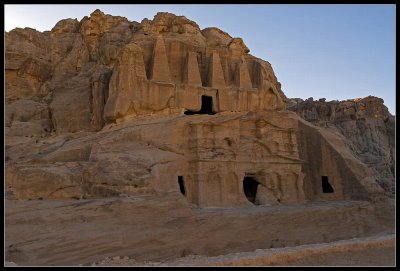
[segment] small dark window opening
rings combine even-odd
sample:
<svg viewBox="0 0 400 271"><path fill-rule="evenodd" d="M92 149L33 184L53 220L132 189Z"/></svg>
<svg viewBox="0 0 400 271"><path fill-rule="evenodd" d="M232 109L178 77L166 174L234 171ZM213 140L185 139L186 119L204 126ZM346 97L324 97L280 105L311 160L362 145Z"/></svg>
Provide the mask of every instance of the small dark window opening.
<svg viewBox="0 0 400 271"><path fill-rule="evenodd" d="M323 193L333 193L334 191L333 187L331 185L328 180L328 176L322 176L322 187Z"/></svg>
<svg viewBox="0 0 400 271"><path fill-rule="evenodd" d="M212 97L208 96L202 95L202 103L200 111L189 111L189 110L184 112L185 115L202 114L214 115L215 114L212 110L212 106L213 102L212 101Z"/></svg>
<svg viewBox="0 0 400 271"><path fill-rule="evenodd" d="M245 177L243 181L243 187L245 195L248 200L254 204L256 204L255 201L257 192L257 188L259 184L253 177Z"/></svg>
<svg viewBox="0 0 400 271"><path fill-rule="evenodd" d="M186 191L185 193L185 187L184 183L183 176L178 176L178 182L180 190L180 193L181 191L182 195L185 195Z"/></svg>

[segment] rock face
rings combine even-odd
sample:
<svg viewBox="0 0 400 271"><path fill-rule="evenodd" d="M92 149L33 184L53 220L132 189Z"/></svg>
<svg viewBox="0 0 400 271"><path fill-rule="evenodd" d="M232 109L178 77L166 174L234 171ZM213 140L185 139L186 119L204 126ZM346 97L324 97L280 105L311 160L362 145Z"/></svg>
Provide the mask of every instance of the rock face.
<svg viewBox="0 0 400 271"><path fill-rule="evenodd" d="M120 148L108 142L109 148L93 139L103 140L107 137L97 134L82 136L101 130L104 125L148 117L171 117L171 131L162 131L168 138L161 138L145 135L146 140L157 146L169 145L171 150L182 148L168 160L175 160L186 152L184 162L187 166L179 173L188 190L188 200L201 206L225 206L250 204L243 195L241 184L244 174L260 176L258 182L264 183L256 200L260 203L286 201L304 201L305 197L301 184L304 178L296 145L295 123L276 127L270 122L279 122L279 116L261 123L257 116L243 116L211 118L209 124L187 118L176 120L172 117L205 113L210 114L229 112L273 112L285 109L285 97L269 63L248 54L249 50L241 38L235 38L216 28L200 29L197 24L184 17L166 13L158 13L153 20L144 19L141 23L131 22L124 18L107 15L97 10L80 21L69 19L62 20L49 32L41 33L31 29L16 29L6 34L6 112L7 160L16 173L11 178L16 198L44 198L65 195L72 197L113 195L143 189L161 176L152 174L150 165L164 162L162 156L171 156L150 149L151 143L142 148L139 137L136 145L130 143L131 154L127 154L127 145L119 141ZM282 165L272 172L263 171L264 155L275 154ZM287 194L275 191L268 180L277 184L282 177L294 191ZM251 166L252 150L257 144L259 166ZM244 135L252 136L259 133L258 144ZM68 168L51 163L76 163ZM266 142L262 142L270 129L273 136ZM32 178L42 183L29 188ZM133 133L144 133L140 127L131 128ZM243 163L239 170L235 161L239 156ZM284 169L288 161L292 164L289 174ZM220 167L225 167L224 176L217 172ZM228 188L233 191L232 195L222 192ZM131 163L136 165L131 171L127 169ZM233 161L232 165L225 168L227 161ZM51 180L58 180L54 188ZM68 136L78 140L70 142ZM81 171L81 176L75 174L76 170ZM72 193L59 192L66 189ZM21 81L28 87L22 88ZM157 124L152 129L160 129ZM235 129L234 133L225 129ZM60 177L52 176L58 172Z"/></svg>
<svg viewBox="0 0 400 271"><path fill-rule="evenodd" d="M42 98L51 112L51 122L57 134L80 131L98 131L104 126L104 120L112 122L129 115L168 114L184 110L200 111L202 95L212 98L214 112L231 111L243 111L283 109L285 97L281 90L270 64L248 54L249 51L241 39L231 37L217 28L209 28L201 31L197 24L184 17L166 13L158 13L152 21L145 19L140 23L130 22L125 18L107 15L98 10L80 21L70 19L62 20L49 32L41 33L29 28L13 30L6 34L6 95L7 105L18 99Z"/></svg>
<svg viewBox="0 0 400 271"><path fill-rule="evenodd" d="M94 254L101 258L112 251L122 252L134 247L129 253L134 256L158 258L177 256L193 251L197 253L220 253L286 244L329 241L391 230L391 209L383 189L376 183L373 170L354 156L344 137L327 129L315 126L286 109L286 98L269 63L251 55L243 41L215 28L200 29L197 24L184 17L166 13L158 13L153 20L143 19L141 23L129 21L125 18L107 15L97 10L80 21L70 19L62 20L49 32L40 33L32 29L15 29L6 34L6 111L5 122L6 164L6 196L12 206L6 218L6 227L12 227L22 221L18 210L25 210L25 200L32 200L31 220L27 217L20 230L7 232L7 254L11 261L36 264L69 264L75 260L95 261ZM73 238L64 223L57 224L57 238L50 220L41 219L44 206L50 202L73 202L79 199L78 203L58 216L63 221L72 221L71 227L79 227L89 219L88 228L99 229ZM23 225L29 225L42 220L39 240L48 240L48 246L25 240L32 239L31 230L24 232ZM126 221L129 231L114 231L119 241L111 241L107 232ZM356 227L328 234L342 225L352 225L352 215L358 218ZM313 217L308 207L321 213L312 228L306 226ZM224 231L236 216L241 218L238 227ZM97 250L85 249L85 242L100 244ZM170 235L183 237L180 242L172 246ZM229 210L222 217L211 210ZM328 201L328 213L319 205ZM280 210L287 210L276 216L279 223L271 221ZM291 207L297 209L294 224ZM73 210L81 212L82 218L76 218ZM243 242L238 236L246 236L250 241ZM180 230L183 226L187 235L182 236ZM279 227L279 239L273 239ZM263 228L268 222L275 227ZM178 214L170 218L172 209ZM102 224L105 228L97 228L96 223ZM201 229L196 235L193 229Z"/></svg>
<svg viewBox="0 0 400 271"><path fill-rule="evenodd" d="M304 101L300 99L288 99L288 109L295 112L304 119L320 127L324 127L344 136L347 144L355 157L367 165L373 170L376 181L380 186L384 188L386 195L393 198L395 194L395 117L390 114L382 99L371 96L365 98L343 101L333 101L327 102L323 99L316 101L309 99Z"/></svg>

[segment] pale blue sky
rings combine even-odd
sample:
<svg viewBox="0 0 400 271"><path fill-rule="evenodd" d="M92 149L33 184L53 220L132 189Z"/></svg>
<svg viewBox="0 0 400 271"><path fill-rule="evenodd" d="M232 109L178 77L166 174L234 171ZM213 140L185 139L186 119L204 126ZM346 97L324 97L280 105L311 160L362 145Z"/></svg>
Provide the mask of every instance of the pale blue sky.
<svg viewBox="0 0 400 271"><path fill-rule="evenodd" d="M270 5L263 4L233 5L181 5L134 4L130 5L5 5L5 30L8 31L16 27L31 27L40 31L49 30L61 19L74 18L80 20L98 8L107 14L123 16L132 21L140 21L144 18L152 19L156 13L160 11L183 15L199 24L201 29L212 26L217 27L235 37L242 37L249 49L251 54L270 62L287 97L297 97L305 99L309 97L322 98L329 100L343 100L371 95L381 97L393 115L395 111L395 27L396 19L395 5Z"/></svg>

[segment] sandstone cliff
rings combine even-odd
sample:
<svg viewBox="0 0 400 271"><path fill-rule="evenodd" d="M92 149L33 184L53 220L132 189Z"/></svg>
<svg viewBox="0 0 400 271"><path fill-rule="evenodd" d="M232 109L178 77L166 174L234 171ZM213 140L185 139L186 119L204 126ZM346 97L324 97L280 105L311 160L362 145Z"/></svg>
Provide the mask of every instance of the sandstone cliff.
<svg viewBox="0 0 400 271"><path fill-rule="evenodd" d="M5 34L5 116L6 260L25 265L66 265L93 262L109 256L126 255L141 260L155 259L160 260L192 254L215 255L240 251L323 242L390 232L393 228L392 210L383 189L376 183L373 170L352 154L347 138L335 130L315 126L286 109L286 98L270 64L249 54L249 50L241 38L235 38L216 28L200 29L198 25L185 17L159 12L153 20L143 19L140 23L96 11L81 20L65 19L57 23L52 30L42 33L30 28L12 30ZM372 147L379 155L386 154L386 146L378 143ZM369 136L377 142L384 137L379 134ZM379 116L386 112L379 111L365 115Z"/></svg>
<svg viewBox="0 0 400 271"><path fill-rule="evenodd" d="M351 138L350 148L367 164L377 163L373 168L380 184L390 192L391 185L383 179L393 177L393 142L379 133L387 131L367 127L386 127L384 121L390 122L387 110L363 99L355 106L343 103L333 109L328 106L302 115L312 122L318 112L318 118L340 121L341 130L354 132L341 138L303 122L286 109L286 99L269 63L250 55L249 50L241 38L235 38L216 28L200 29L198 25L185 17L167 13L158 13L153 20L143 19L141 23L129 22L126 18L108 15L97 10L80 21L69 19L59 21L51 31L41 33L29 28L13 30L6 34L6 117L6 183L15 198L82 198L165 192L179 188L190 203L200 206L240 206L302 202L326 199L377 199L381 193L372 177L373 173L348 152L347 138ZM366 129L373 134L362 133Z"/></svg>
<svg viewBox="0 0 400 271"><path fill-rule="evenodd" d="M313 100L312 98L304 100L298 98L288 99L287 109L295 112L304 119L318 126L326 128L344 136L349 147L354 155L373 170L375 178L378 184L382 186L389 197L394 197L395 193L395 117L390 114L382 99L371 96L367 97L343 101L332 101L326 102L325 99Z"/></svg>
<svg viewBox="0 0 400 271"><path fill-rule="evenodd" d="M107 15L96 9L90 16L79 21L71 19L62 20L55 25L52 30L42 33L30 28L21 29L17 28L5 34L6 109L6 134L12 136L22 132L28 136L47 136L54 132L58 134L80 131L99 131L107 121L113 122L127 115L147 115L156 113L167 114L175 110L200 110L199 92L213 96L215 101L215 88L221 88L219 95L224 97L225 104L214 104L214 110L223 111L229 110L244 111L255 109L267 109L284 108L285 97L269 63L248 54L249 50L240 38L233 38L228 34L216 28L208 28L201 31L197 24L183 16L178 16L168 13L158 13L153 20L143 19L141 23L131 22L122 17ZM30 107L22 110L32 112L22 117L15 113L15 108L23 108ZM246 90L254 90L252 94L247 94ZM271 104L268 99L277 99Z"/></svg>

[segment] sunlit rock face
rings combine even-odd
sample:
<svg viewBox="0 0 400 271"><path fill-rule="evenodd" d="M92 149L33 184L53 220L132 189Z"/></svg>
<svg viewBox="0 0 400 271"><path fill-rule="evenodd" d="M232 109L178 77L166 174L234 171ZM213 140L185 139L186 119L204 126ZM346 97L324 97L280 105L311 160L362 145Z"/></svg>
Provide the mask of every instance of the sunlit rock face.
<svg viewBox="0 0 400 271"><path fill-rule="evenodd" d="M152 20L144 19L139 23L96 10L88 18L60 20L51 31L41 32L28 28L5 32L5 136L6 260L22 265L73 265L94 262L109 256L126 255L139 260L162 260L191 254L218 255L240 251L327 242L388 232L393 230L393 213L376 172L385 178L386 163L394 163L393 120L379 101L371 98L331 105L322 102L317 105L287 100L269 63L251 55L243 40L213 27L201 30L197 24L183 16L160 12Z"/></svg>
<svg viewBox="0 0 400 271"><path fill-rule="evenodd" d="M232 206L275 205L286 203L353 198L369 199L383 192L376 184L371 170L352 156L346 145L348 141L326 134L286 109L286 98L269 63L251 55L243 40L213 27L201 30L197 24L183 16L160 12L152 20L144 19L141 23L129 21L122 17L107 15L97 10L81 20L65 19L57 23L52 30L42 33L29 28L12 30L6 34L6 164L9 173L6 179L17 198L103 197L134 193L152 193L180 189L189 202L202 207L213 206ZM353 122L342 122L348 120L371 118L387 121L388 112L364 99L357 102L357 110L342 103L335 109L325 105L316 111L298 109L299 115L308 120L329 118L329 121L339 121L355 134L347 135L352 142L358 142L367 135L359 130L348 127ZM355 144L351 147L352 151L363 146ZM371 134L371 138L386 140L383 136L376 137ZM356 167L350 163L361 164Z"/></svg>

